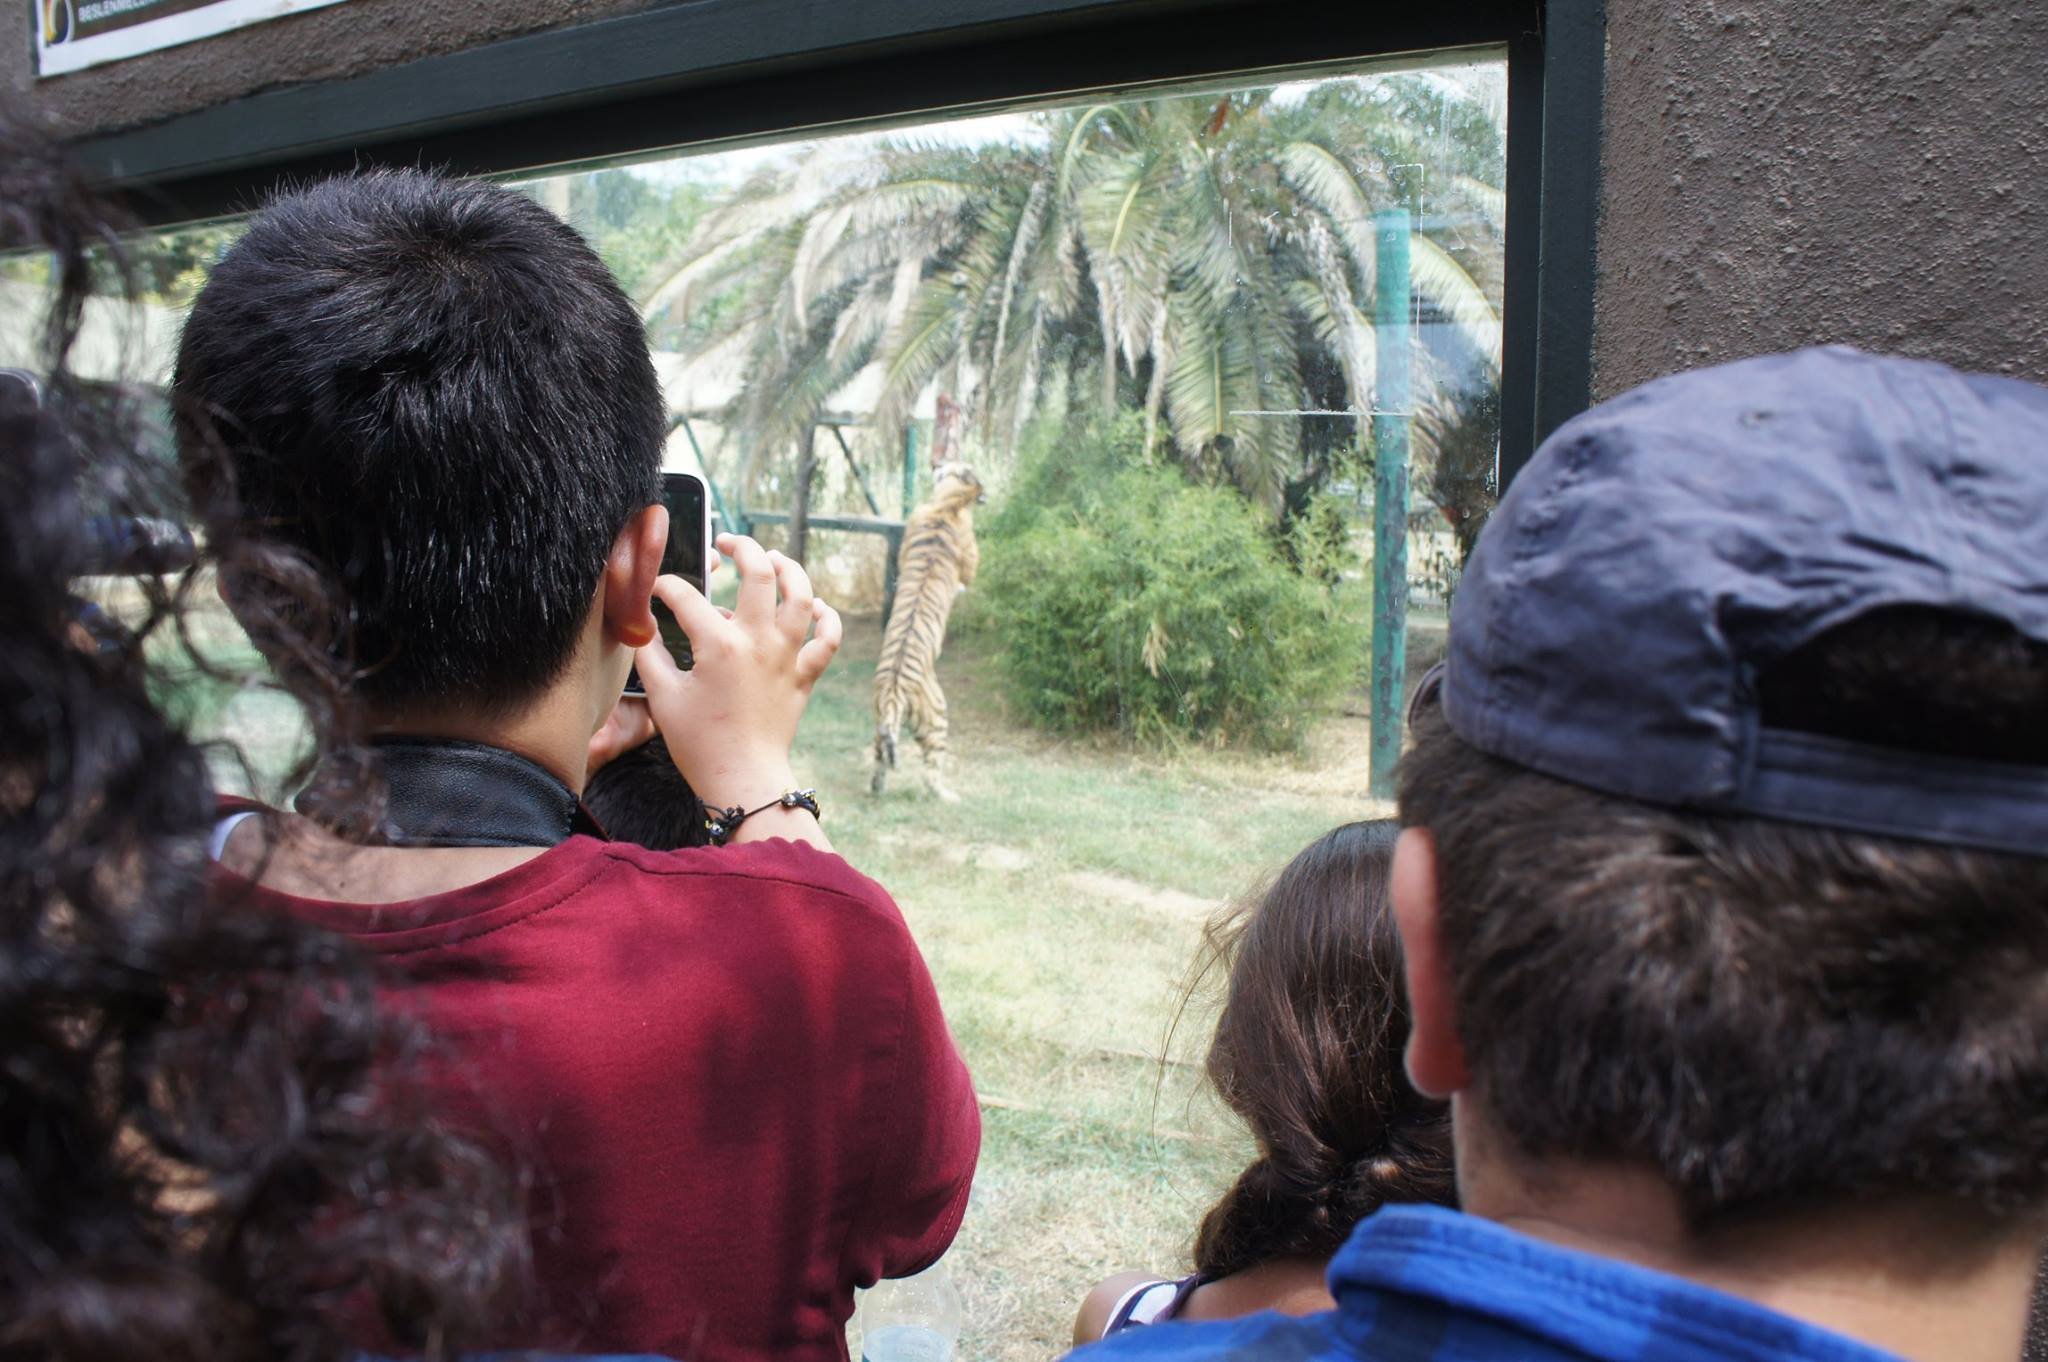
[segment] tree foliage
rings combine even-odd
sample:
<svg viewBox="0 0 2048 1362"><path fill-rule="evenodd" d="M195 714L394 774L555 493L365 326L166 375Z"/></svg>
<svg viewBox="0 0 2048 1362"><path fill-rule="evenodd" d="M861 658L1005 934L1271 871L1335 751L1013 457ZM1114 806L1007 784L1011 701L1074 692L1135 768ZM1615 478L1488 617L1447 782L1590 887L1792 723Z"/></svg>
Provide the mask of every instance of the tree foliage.
<svg viewBox="0 0 2048 1362"><path fill-rule="evenodd" d="M1105 430L1074 431L1066 442L1036 440L1010 497L986 525L984 566L971 619L992 634L1008 697L1026 718L1054 732L1109 731L1142 743L1197 741L1284 749L1298 746L1355 670L1360 621L1340 612L1337 592L1285 561L1269 521L1232 489L1192 485L1181 470L1128 462L1140 434L1137 413L1129 411Z"/></svg>
<svg viewBox="0 0 2048 1362"><path fill-rule="evenodd" d="M1411 242L1412 303L1433 339L1424 362L1419 487L1440 444L1492 442L1494 431L1468 431L1476 393L1498 384L1502 154L1496 122L1468 94L1420 75L1330 80L1276 98L1274 90L1105 102L1032 115L1034 137L974 148L903 137L857 162L823 149L758 174L708 214L641 295L654 332L683 338L690 353L734 361L746 379L727 419L741 435L745 480L803 439L831 396L872 362L882 378L873 418L887 441L931 386L953 394L970 412L978 458L1006 463L1027 420L1049 403L1098 402L1105 415L1127 406L1142 413L1143 446L1278 513L1302 483L1318 486L1365 458L1361 419L1302 417L1296 411L1369 412L1375 389L1373 214L1391 206L1418 210Z"/></svg>

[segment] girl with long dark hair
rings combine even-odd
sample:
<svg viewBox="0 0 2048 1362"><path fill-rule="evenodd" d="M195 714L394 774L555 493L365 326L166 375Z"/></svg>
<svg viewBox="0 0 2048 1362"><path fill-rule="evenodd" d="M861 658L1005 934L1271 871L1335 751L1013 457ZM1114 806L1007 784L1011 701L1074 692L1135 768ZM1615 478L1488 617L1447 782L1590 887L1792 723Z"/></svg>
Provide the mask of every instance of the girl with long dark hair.
<svg viewBox="0 0 2048 1362"><path fill-rule="evenodd" d="M1271 1308L1298 1315L1332 1307L1322 1279L1329 1260L1360 1220L1388 1202L1456 1203L1447 1109L1413 1091L1401 1067L1409 1024L1402 992L1399 944L1389 904L1388 879L1397 824L1375 820L1341 825L1298 854L1258 899L1229 911L1206 929L1207 958L1228 963L1228 988L1206 1064L1209 1081L1256 1138L1259 1155L1204 1218L1196 1236L1193 1274L1175 1281L1140 1272L1114 1275L1089 1294L1075 1323L1077 1345L1125 1328L1172 1318L1225 1318Z"/></svg>
<svg viewBox="0 0 2048 1362"><path fill-rule="evenodd" d="M419 1042L374 1007L369 966L326 934L286 918L251 911L210 891L206 838L217 808L203 753L152 701L194 577L140 577L141 605L114 627L88 628L73 580L102 566L106 549L89 527L105 519L194 520L165 462L146 457L137 395L75 380L65 365L95 277L126 280L116 220L23 112L0 101L0 251L43 251L51 261L51 303L32 367L0 382L0 1356L123 1362L330 1362L374 1348L442 1358L497 1330L516 1304L527 1250L511 1178L417 1107L403 1081Z"/></svg>

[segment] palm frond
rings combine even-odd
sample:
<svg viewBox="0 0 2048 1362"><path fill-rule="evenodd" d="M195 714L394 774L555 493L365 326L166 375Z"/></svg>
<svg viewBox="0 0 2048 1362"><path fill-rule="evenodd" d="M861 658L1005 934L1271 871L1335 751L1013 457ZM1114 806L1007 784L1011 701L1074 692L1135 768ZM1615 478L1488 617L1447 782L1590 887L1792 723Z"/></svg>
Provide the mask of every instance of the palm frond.
<svg viewBox="0 0 2048 1362"><path fill-rule="evenodd" d="M1164 384L1165 407L1176 444L1186 453L1198 455L1212 446L1228 426L1231 394L1248 386L1252 361L1241 345L1231 345L1233 333L1222 315L1202 306L1189 296L1177 295L1168 304L1174 358Z"/></svg>
<svg viewBox="0 0 2048 1362"><path fill-rule="evenodd" d="M1467 174L1457 174L1450 181L1454 194L1473 208L1495 235L1504 233L1506 218L1506 189L1485 182Z"/></svg>
<svg viewBox="0 0 2048 1362"><path fill-rule="evenodd" d="M1154 148L1102 160L1078 197L1080 231L1102 306L1103 319L1127 364L1135 366L1152 328L1155 308L1161 306L1167 293L1170 251L1167 231L1172 195L1164 157Z"/></svg>
<svg viewBox="0 0 2048 1362"><path fill-rule="evenodd" d="M1376 361L1376 335L1368 318L1364 315L1351 288L1349 273L1326 226L1314 222L1304 235L1311 277L1296 281L1290 299L1309 322L1318 339L1337 357L1352 407L1361 413L1371 410Z"/></svg>
<svg viewBox="0 0 2048 1362"><path fill-rule="evenodd" d="M1007 449L1005 463L1012 461L1015 449L1022 438L1025 425L1039 402L1042 358L1045 352L1045 309L1034 309L1032 330L1028 342L1021 350L1024 370L1016 383L1008 387Z"/></svg>
<svg viewBox="0 0 2048 1362"><path fill-rule="evenodd" d="M1126 106L1116 103L1099 103L1079 110L1061 136L1056 139L1055 195L1065 199L1073 185L1075 169L1079 164L1089 136L1097 131L1099 120L1123 120Z"/></svg>
<svg viewBox="0 0 2048 1362"><path fill-rule="evenodd" d="M838 313L831 328L828 350L835 363L856 364L870 354L889 325L890 279L885 276L871 281L857 291Z"/></svg>
<svg viewBox="0 0 2048 1362"><path fill-rule="evenodd" d="M753 234L738 234L730 237L705 241L699 248L661 273L640 302L640 313L647 320L674 310L687 310L692 293L741 260L754 238Z"/></svg>
<svg viewBox="0 0 2048 1362"><path fill-rule="evenodd" d="M1470 277L1451 254L1423 233L1411 233L1409 242L1411 287L1434 304L1446 320L1461 332L1471 346L1498 367L1501 361L1501 322L1484 290Z"/></svg>
<svg viewBox="0 0 2048 1362"><path fill-rule="evenodd" d="M963 298L960 289L944 276L934 276L920 284L898 326L882 344L883 370L873 420L878 430L892 433L901 427L926 384L953 356L953 347L961 327Z"/></svg>
<svg viewBox="0 0 2048 1362"><path fill-rule="evenodd" d="M1161 306L1156 310L1153 330L1148 347L1151 367L1143 409L1143 447L1149 459L1153 447L1165 394L1167 378L1173 362L1173 330L1169 325L1169 306Z"/></svg>
<svg viewBox="0 0 2048 1362"><path fill-rule="evenodd" d="M1010 317L1024 263L1038 243L1049 188L1042 178L1034 181L1026 202L1016 221L1005 266L995 336L991 349L989 367L992 374L1002 368L1005 359ZM994 406L991 402L986 409L985 430L993 420Z"/></svg>
<svg viewBox="0 0 2048 1362"><path fill-rule="evenodd" d="M1373 232L1374 197L1360 173L1335 151L1313 140L1298 140L1282 148L1278 157L1283 173L1308 203L1321 212L1354 260L1370 260L1374 251Z"/></svg>

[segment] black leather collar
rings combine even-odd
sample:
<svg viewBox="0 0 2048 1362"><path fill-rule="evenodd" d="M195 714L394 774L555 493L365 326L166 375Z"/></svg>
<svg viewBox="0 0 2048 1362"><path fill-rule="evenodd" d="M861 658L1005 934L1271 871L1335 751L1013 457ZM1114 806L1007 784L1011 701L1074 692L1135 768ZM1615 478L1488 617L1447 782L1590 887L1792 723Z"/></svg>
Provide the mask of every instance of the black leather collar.
<svg viewBox="0 0 2048 1362"><path fill-rule="evenodd" d="M298 812L359 843L405 847L551 847L580 832L603 836L602 830L581 806L574 791L544 767L510 751L476 743L407 737L373 739L368 748L371 789L382 794L374 824L367 819L361 780L346 777L340 769L323 763L294 804Z"/></svg>

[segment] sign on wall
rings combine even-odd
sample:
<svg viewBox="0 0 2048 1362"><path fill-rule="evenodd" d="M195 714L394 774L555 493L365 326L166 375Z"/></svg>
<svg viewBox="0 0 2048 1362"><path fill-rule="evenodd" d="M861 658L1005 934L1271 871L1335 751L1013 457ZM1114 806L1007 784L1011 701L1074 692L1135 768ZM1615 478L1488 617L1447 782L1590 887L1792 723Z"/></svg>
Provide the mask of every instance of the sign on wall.
<svg viewBox="0 0 2048 1362"><path fill-rule="evenodd" d="M39 76L58 75L207 37L274 18L341 2L337 0L29 0L34 15Z"/></svg>

